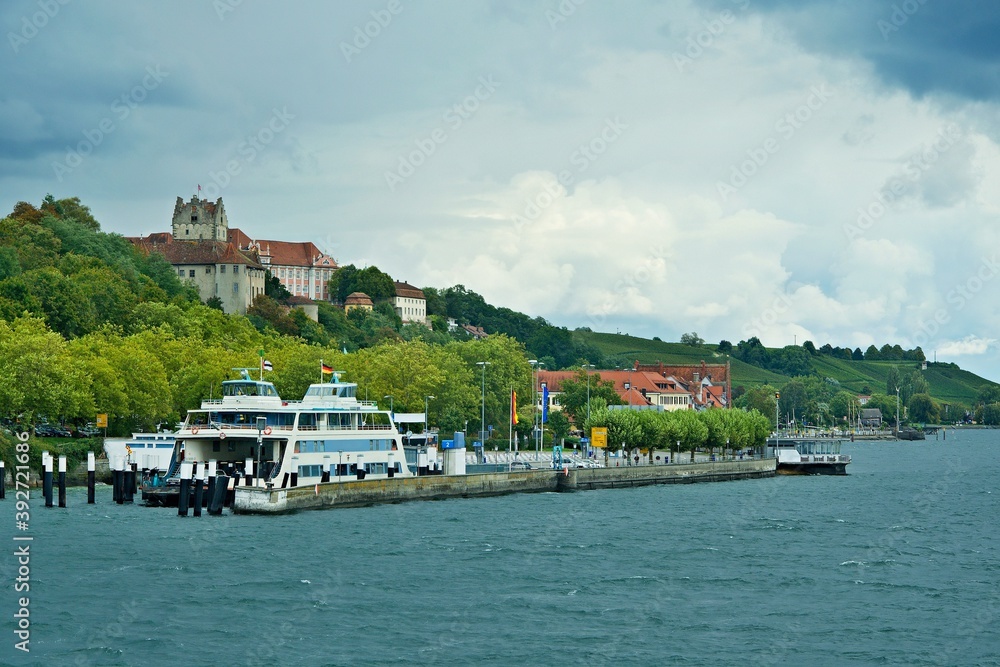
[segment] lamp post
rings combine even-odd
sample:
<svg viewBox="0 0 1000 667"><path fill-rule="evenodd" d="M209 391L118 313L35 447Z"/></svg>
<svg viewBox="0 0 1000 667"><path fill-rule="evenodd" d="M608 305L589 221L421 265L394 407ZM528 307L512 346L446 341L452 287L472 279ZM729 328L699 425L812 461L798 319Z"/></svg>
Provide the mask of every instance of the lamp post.
<svg viewBox="0 0 1000 667"><path fill-rule="evenodd" d="M629 402L630 410L632 407L632 395L633 391L632 374L634 370L634 367L628 369L629 375L629 385L628 389L629 395Z"/></svg>
<svg viewBox="0 0 1000 667"><path fill-rule="evenodd" d="M394 415L393 400L393 396L391 395L386 395L382 397L390 400L390 413Z"/></svg>
<svg viewBox="0 0 1000 667"><path fill-rule="evenodd" d="M539 450L539 445L537 432L538 430L538 409L537 386L537 379L539 370L544 364L536 360L529 360L529 363L532 367L532 394L533 416L533 421L532 436L535 440L536 444L536 454Z"/></svg>
<svg viewBox="0 0 1000 667"><path fill-rule="evenodd" d="M436 396L430 395L425 396L424 430L425 434L428 430L428 400L437 398Z"/></svg>
<svg viewBox="0 0 1000 667"><path fill-rule="evenodd" d="M485 443L486 439L485 434L486 431L485 426L485 374L486 366L491 365L490 362L482 361L484 362L476 362L477 365L482 367L482 402L481 425L480 437L485 449Z"/></svg>
<svg viewBox="0 0 1000 667"><path fill-rule="evenodd" d="M256 471L257 475L256 479L259 480L262 476L261 468L263 455L263 432L266 427L266 417L262 416L258 416L256 419L256 427L258 431L257 446L257 467Z"/></svg>
<svg viewBox="0 0 1000 667"><path fill-rule="evenodd" d="M898 385L896 388L896 433L897 439L899 436L899 428L900 424L899 417L900 390L900 388Z"/></svg>

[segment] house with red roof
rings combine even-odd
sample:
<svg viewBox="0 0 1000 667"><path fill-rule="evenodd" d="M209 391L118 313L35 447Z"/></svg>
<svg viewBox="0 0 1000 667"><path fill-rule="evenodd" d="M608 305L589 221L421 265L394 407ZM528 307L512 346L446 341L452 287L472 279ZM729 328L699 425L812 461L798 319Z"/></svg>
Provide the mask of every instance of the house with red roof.
<svg viewBox="0 0 1000 667"><path fill-rule="evenodd" d="M228 230L227 239L242 250L256 253L260 258L261 264L271 272L293 296L306 298L318 301L330 301L328 284L338 266L334 258L324 253L312 242L296 242L262 239L253 239L237 227Z"/></svg>

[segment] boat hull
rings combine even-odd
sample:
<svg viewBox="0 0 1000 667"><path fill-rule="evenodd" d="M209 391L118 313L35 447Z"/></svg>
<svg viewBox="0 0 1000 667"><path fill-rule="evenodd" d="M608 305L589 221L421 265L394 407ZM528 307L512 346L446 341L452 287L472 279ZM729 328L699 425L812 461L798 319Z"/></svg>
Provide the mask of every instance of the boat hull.
<svg viewBox="0 0 1000 667"><path fill-rule="evenodd" d="M801 463L785 463L779 462L776 469L777 474L788 475L847 475L846 468L847 463L841 462L829 462L819 463L815 462Z"/></svg>

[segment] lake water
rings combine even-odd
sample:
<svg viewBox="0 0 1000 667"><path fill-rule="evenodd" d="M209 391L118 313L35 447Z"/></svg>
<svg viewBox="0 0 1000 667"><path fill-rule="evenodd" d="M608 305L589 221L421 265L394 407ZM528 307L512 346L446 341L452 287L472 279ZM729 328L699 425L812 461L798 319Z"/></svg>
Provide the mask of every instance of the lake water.
<svg viewBox="0 0 1000 667"><path fill-rule="evenodd" d="M1000 431L949 432L947 441L846 444L854 460L846 477L786 477L723 483L429 502L313 512L277 517L238 516L179 518L175 510L112 505L110 488L98 489L98 506L85 505L85 489L71 489L68 509L45 509L39 490L33 490L29 532L16 531L12 493L0 505L0 536L8 543L0 560L4 630L0 637L0 663L16 665L641 665L664 664L699 665L1000 665L1000 539L998 525ZM31 535L30 654L15 650L15 535Z"/></svg>

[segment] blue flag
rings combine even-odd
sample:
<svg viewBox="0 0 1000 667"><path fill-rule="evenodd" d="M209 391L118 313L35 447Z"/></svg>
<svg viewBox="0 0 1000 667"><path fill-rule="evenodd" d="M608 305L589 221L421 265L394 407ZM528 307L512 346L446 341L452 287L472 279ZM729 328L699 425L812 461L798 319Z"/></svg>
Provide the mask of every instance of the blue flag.
<svg viewBox="0 0 1000 667"><path fill-rule="evenodd" d="M542 384L542 423L547 423L548 419L548 405L549 407L548 389L546 384Z"/></svg>

